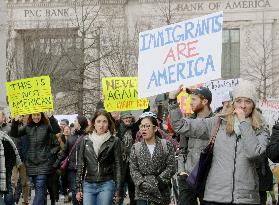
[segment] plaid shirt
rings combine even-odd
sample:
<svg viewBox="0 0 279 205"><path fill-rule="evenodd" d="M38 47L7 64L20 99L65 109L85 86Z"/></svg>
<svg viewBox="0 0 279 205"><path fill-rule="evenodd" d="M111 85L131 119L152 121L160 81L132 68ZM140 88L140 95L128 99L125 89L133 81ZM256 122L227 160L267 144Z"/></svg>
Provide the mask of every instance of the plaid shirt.
<svg viewBox="0 0 279 205"><path fill-rule="evenodd" d="M6 171L5 162L4 147L2 141L8 141L11 145L13 148L15 152L16 158L16 164L17 166L21 164L21 160L17 149L14 143L10 137L6 134L4 132L0 131L0 190L1 192L6 191L7 191L6 180Z"/></svg>

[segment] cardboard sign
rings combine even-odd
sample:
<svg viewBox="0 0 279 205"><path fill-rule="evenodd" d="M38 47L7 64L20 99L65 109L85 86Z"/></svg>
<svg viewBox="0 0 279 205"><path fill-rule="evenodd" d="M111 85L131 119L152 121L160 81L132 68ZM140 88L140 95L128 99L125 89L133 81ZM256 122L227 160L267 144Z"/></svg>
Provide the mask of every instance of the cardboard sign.
<svg viewBox="0 0 279 205"><path fill-rule="evenodd" d="M11 114L14 118L16 116L29 114L48 111L49 110L53 110L53 102L51 90L50 80L50 76L43 76L39 77L29 78L8 82L6 83L6 87Z"/></svg>
<svg viewBox="0 0 279 205"><path fill-rule="evenodd" d="M259 109L262 111L262 114L267 123L269 127L270 131L272 131L272 127L277 123L279 123L279 101L277 100L260 100L258 104Z"/></svg>
<svg viewBox="0 0 279 205"><path fill-rule="evenodd" d="M104 104L106 111L110 112L115 111L120 111L135 110L144 109L148 107L149 103L148 99L145 98L141 99L138 98L138 78L136 77L108 77L106 78L102 78L102 83L104 98Z"/></svg>
<svg viewBox="0 0 279 205"><path fill-rule="evenodd" d="M239 80L237 77L236 79L220 80L216 80L208 82L203 84L203 86L209 88L209 89L212 93L212 99L211 108L213 112L219 107L221 107L224 100L229 98L229 95L232 90L239 84Z"/></svg>
<svg viewBox="0 0 279 205"><path fill-rule="evenodd" d="M183 84L187 87L200 83L204 83L216 79L221 78L221 64L223 12L218 12L213 14L212 14L170 25L155 29L142 32L139 35L139 52L138 67L139 89L139 97L147 97L175 90L179 85Z"/></svg>
<svg viewBox="0 0 279 205"><path fill-rule="evenodd" d="M191 101L191 95L189 95L189 94L185 92L181 92L177 97L177 100L180 106L180 109L182 113L186 113L188 114L192 113L192 110L190 105Z"/></svg>

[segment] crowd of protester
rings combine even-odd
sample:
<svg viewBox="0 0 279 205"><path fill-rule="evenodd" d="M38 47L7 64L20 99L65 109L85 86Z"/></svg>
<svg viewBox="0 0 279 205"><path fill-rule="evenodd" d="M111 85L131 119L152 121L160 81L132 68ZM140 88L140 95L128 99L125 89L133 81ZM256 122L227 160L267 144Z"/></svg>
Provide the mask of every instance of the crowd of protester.
<svg viewBox="0 0 279 205"><path fill-rule="evenodd" d="M13 205L18 204L22 194L22 204L47 205L48 194L52 205L55 205L62 195L65 203L92 205L101 205L124 204L124 198L131 205L167 205L171 204L186 205L267 205L267 193L271 193L272 205L277 205L277 198L274 193L274 185L279 182L279 154L279 124L274 125L271 134L260 111L256 108L257 100L257 94L254 86L247 82L241 82L233 91L231 95L227 94L223 101L223 105L214 112L211 108L212 94L208 88L202 87L194 89L185 89L191 96L191 107L194 114L186 115L181 112L176 96L182 91L182 86L169 94L168 117L165 119L150 110L145 110L137 120L130 111L108 113L102 106L98 106L91 120L79 114L71 127L67 119L57 121L51 112L39 113L16 117L9 120L4 111L0 111L0 205ZM208 145L214 131L216 131L211 166L206 177L203 189L195 189L188 181L200 159L200 154ZM31 201L32 188L35 194Z"/></svg>

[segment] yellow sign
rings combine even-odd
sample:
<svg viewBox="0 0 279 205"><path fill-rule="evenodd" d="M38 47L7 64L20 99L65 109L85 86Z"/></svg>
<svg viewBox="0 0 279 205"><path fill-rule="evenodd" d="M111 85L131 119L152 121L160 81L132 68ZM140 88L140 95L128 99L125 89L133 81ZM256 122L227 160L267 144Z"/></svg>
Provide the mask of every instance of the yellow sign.
<svg viewBox="0 0 279 205"><path fill-rule="evenodd" d="M187 114L191 114L193 113L191 105L191 95L187 93L186 94L186 89L183 89L183 93L182 91L177 97L177 102L180 103L180 108L181 112ZM194 86L190 86L190 89L195 89L202 86L202 84L198 84Z"/></svg>
<svg viewBox="0 0 279 205"><path fill-rule="evenodd" d="M192 113L192 110L190 105L191 101L191 95L187 93L185 91L181 92L177 97L177 100L180 105L180 109L182 113L186 113L188 114Z"/></svg>
<svg viewBox="0 0 279 205"><path fill-rule="evenodd" d="M13 117L21 115L29 114L48 111L49 110L53 110L53 102L50 83L50 76L41 76L39 77L29 78L8 82L6 83L6 87L10 109Z"/></svg>
<svg viewBox="0 0 279 205"><path fill-rule="evenodd" d="M136 77L108 77L106 78L102 78L102 83L104 98L104 104L106 111L111 112L115 111L119 111L136 110L148 108L149 102L147 98L138 99L138 78Z"/></svg>

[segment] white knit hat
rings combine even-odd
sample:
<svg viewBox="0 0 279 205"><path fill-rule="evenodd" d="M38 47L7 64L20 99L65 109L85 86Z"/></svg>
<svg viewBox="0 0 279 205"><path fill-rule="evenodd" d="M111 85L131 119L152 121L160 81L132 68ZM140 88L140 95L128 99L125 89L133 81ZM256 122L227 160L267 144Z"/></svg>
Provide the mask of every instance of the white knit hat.
<svg viewBox="0 0 279 205"><path fill-rule="evenodd" d="M234 89L232 93L233 95L233 100L240 97L245 97L250 99L256 104L258 99L256 90L256 86L254 86L251 82L242 80L244 81L240 81L240 82Z"/></svg>

